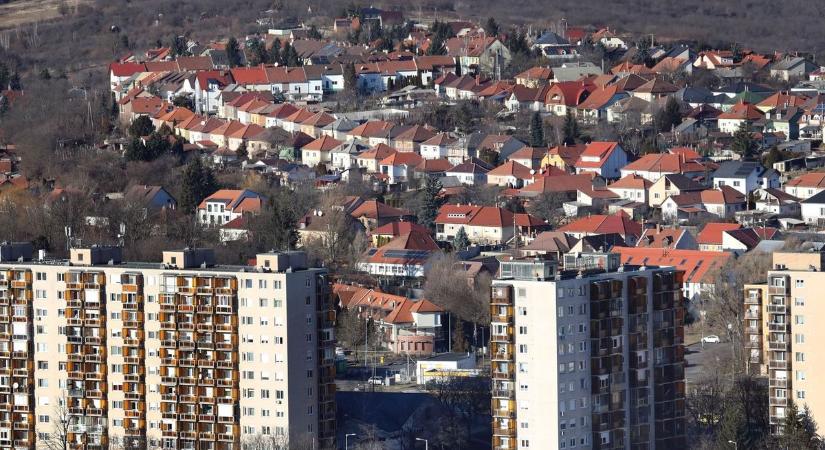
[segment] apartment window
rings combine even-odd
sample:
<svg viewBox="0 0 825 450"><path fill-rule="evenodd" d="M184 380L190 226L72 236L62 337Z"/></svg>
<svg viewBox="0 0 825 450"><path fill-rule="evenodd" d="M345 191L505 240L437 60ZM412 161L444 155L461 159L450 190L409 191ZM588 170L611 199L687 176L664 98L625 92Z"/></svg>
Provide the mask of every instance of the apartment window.
<svg viewBox="0 0 825 450"><path fill-rule="evenodd" d="M805 391L803 390L797 390L796 393L796 398L799 399L805 399Z"/></svg>
<svg viewBox="0 0 825 450"><path fill-rule="evenodd" d="M276 289L281 289L281 281L277 280L276 279L273 283L273 288Z"/></svg>
<svg viewBox="0 0 825 450"><path fill-rule="evenodd" d="M250 388L246 388L244 389L243 390L243 397L246 398L255 398L254 389Z"/></svg>
<svg viewBox="0 0 825 450"><path fill-rule="evenodd" d="M261 317L260 320L260 325L265 326L267 326L269 322L267 317Z"/></svg>
<svg viewBox="0 0 825 450"><path fill-rule="evenodd" d="M158 319L158 314L156 313L147 313L147 317L148 321L157 321Z"/></svg>
<svg viewBox="0 0 825 450"><path fill-rule="evenodd" d="M241 317L242 321L242 324L247 325L252 325L254 322L252 317L248 316L243 316Z"/></svg>
<svg viewBox="0 0 825 450"><path fill-rule="evenodd" d="M805 360L805 354L802 352L796 352L795 355L795 361L798 362L804 362Z"/></svg>
<svg viewBox="0 0 825 450"><path fill-rule="evenodd" d="M48 368L48 362L46 361L38 361L37 364L37 368L41 370L47 370Z"/></svg>
<svg viewBox="0 0 825 450"><path fill-rule="evenodd" d="M112 363L111 368L112 373L121 373L122 371L122 365L117 364L113 364Z"/></svg>
<svg viewBox="0 0 825 450"><path fill-rule="evenodd" d="M558 317L564 317L564 307L558 307Z"/></svg>
<svg viewBox="0 0 825 450"><path fill-rule="evenodd" d="M797 370L796 373L796 380L799 381L805 381L806 379L806 375L805 371Z"/></svg>
<svg viewBox="0 0 825 450"><path fill-rule="evenodd" d="M804 334L795 334L795 343L799 344L803 344L805 342L805 338ZM755 337L757 335L751 335Z"/></svg>
<svg viewBox="0 0 825 450"><path fill-rule="evenodd" d="M284 398L284 391L280 390L276 390L276 400L283 400Z"/></svg>
<svg viewBox="0 0 825 450"><path fill-rule="evenodd" d="M803 306L805 305L805 301L804 298L802 298L796 297L794 300L795 306ZM800 281L804 281L802 280L797 280L797 285Z"/></svg>
<svg viewBox="0 0 825 450"><path fill-rule="evenodd" d="M524 447L529 447L529 440L521 440L521 446Z"/></svg>
<svg viewBox="0 0 825 450"><path fill-rule="evenodd" d="M266 289L267 287L267 281L265 280L259 280L258 284L259 289Z"/></svg>
<svg viewBox="0 0 825 450"><path fill-rule="evenodd" d="M798 325L803 325L805 321L804 316L802 315L796 315L795 318L795 324Z"/></svg>
<svg viewBox="0 0 825 450"><path fill-rule="evenodd" d="M585 352L586 350L586 344L588 344L584 341L579 343L579 352Z"/></svg>
<svg viewBox="0 0 825 450"><path fill-rule="evenodd" d="M523 362L522 362L520 363L519 364L519 373L527 373L528 369L528 364Z"/></svg>
<svg viewBox="0 0 825 450"><path fill-rule="evenodd" d="M40 352L47 352L47 344L43 343L38 343L36 347L37 351Z"/></svg>
<svg viewBox="0 0 825 450"><path fill-rule="evenodd" d="M274 303L274 307L279 308L280 308L284 305L283 304L282 300L274 300L273 303Z"/></svg>
<svg viewBox="0 0 825 450"><path fill-rule="evenodd" d="M527 315L527 308L525 307L518 307L518 315L525 316Z"/></svg>
<svg viewBox="0 0 825 450"><path fill-rule="evenodd" d="M246 279L245 282L245 288L247 288L251 289L253 287L253 283L251 279Z"/></svg>
<svg viewBox="0 0 825 450"><path fill-rule="evenodd" d="M267 389L261 389L261 398L264 399L269 399L270 397L270 391Z"/></svg>
<svg viewBox="0 0 825 450"><path fill-rule="evenodd" d="M527 345L525 344L520 344L519 347L519 353L527 353Z"/></svg>
<svg viewBox="0 0 825 450"><path fill-rule="evenodd" d="M37 379L37 384L39 388L44 388L48 387L48 380L46 379Z"/></svg>
<svg viewBox="0 0 825 450"><path fill-rule="evenodd" d="M244 416L254 416L255 412L255 410L254 408L244 407L242 412Z"/></svg>
<svg viewBox="0 0 825 450"><path fill-rule="evenodd" d="M795 287L798 288L804 288L804 279L799 279L795 280Z"/></svg>
<svg viewBox="0 0 825 450"><path fill-rule="evenodd" d="M64 273L58 273L57 276L57 280L60 282L64 281L65 275Z"/></svg>
<svg viewBox="0 0 825 450"><path fill-rule="evenodd" d="M520 326L519 329L519 334L522 335L526 335L527 333L527 326Z"/></svg>
<svg viewBox="0 0 825 450"><path fill-rule="evenodd" d="M275 344L283 344L284 342L284 338L282 337L275 337L274 340L275 340Z"/></svg>
<svg viewBox="0 0 825 450"><path fill-rule="evenodd" d="M254 371L243 371L242 373L243 379L247 379L252 380L254 379Z"/></svg>

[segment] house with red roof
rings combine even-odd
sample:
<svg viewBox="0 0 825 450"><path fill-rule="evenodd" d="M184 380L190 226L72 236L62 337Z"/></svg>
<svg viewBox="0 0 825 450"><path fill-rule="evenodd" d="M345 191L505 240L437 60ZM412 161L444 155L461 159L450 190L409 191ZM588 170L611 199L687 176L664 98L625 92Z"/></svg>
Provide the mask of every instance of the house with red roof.
<svg viewBox="0 0 825 450"><path fill-rule="evenodd" d="M209 226L220 226L230 222L246 214L257 214L261 209L263 201L263 197L258 193L245 189L241 190L221 189L204 199L197 208L197 216L200 223Z"/></svg>
<svg viewBox="0 0 825 450"><path fill-rule="evenodd" d="M110 64L109 68L110 82L110 88L112 91L116 91L117 87L136 75L146 71L146 67L144 63L130 62L119 62Z"/></svg>
<svg viewBox="0 0 825 450"><path fill-rule="evenodd" d="M400 133L393 138L393 146L400 152L412 152L419 153L421 145L436 136L436 132L431 129L430 127L418 125L413 125Z"/></svg>
<svg viewBox="0 0 825 450"><path fill-rule="evenodd" d="M627 93L620 90L618 84L611 84L604 87L596 88L592 93L575 108L577 118L585 123L596 123L607 118L607 108L614 104L620 100L629 96Z"/></svg>
<svg viewBox="0 0 825 450"><path fill-rule="evenodd" d="M723 133L734 134L743 124L748 127L754 122L763 119L766 115L754 104L745 102L741 102L736 104L729 110L721 114L717 118L719 131Z"/></svg>
<svg viewBox="0 0 825 450"><path fill-rule="evenodd" d="M350 213L351 216L360 222L368 232L382 226L392 222L405 221L412 221L416 218L410 211L392 207L376 200L368 200L359 203Z"/></svg>
<svg viewBox="0 0 825 450"><path fill-rule="evenodd" d="M533 177L533 172L530 168L511 160L495 168L487 173L487 183L503 187L520 188L532 181Z"/></svg>
<svg viewBox="0 0 825 450"><path fill-rule="evenodd" d="M542 87L550 83L554 77L552 68L548 67L535 66L524 71L518 74L514 77L516 84L530 88L537 88Z"/></svg>
<svg viewBox="0 0 825 450"><path fill-rule="evenodd" d="M648 153L636 160L627 164L620 170L622 177L636 175L655 183L663 176L669 174L680 174L691 179L707 175L715 170L717 166L703 162L680 153Z"/></svg>
<svg viewBox="0 0 825 450"><path fill-rule="evenodd" d="M439 133L420 144L419 149L421 157L425 159L435 159L446 158L449 154L449 149L458 144L458 139L455 137L447 133Z"/></svg>
<svg viewBox="0 0 825 450"><path fill-rule="evenodd" d="M313 167L320 163L327 163L331 162L331 152L343 143L332 137L324 135L319 137L301 148L301 159L302 163L308 166Z"/></svg>
<svg viewBox="0 0 825 450"><path fill-rule="evenodd" d="M549 150L545 147L537 147L525 146L507 156L505 160L516 162L530 169L536 170L540 169L542 160L546 155Z"/></svg>
<svg viewBox="0 0 825 450"><path fill-rule="evenodd" d="M414 178L415 167L419 165L424 160L417 153L407 152L396 152L389 156L379 162L379 169L380 173L387 176L389 184L405 183Z"/></svg>
<svg viewBox="0 0 825 450"><path fill-rule="evenodd" d="M622 236L625 242L631 246L635 245L642 233L642 225L632 220L630 216L622 212L612 215L594 215L578 219L558 229L578 239L588 236L607 234L615 233Z"/></svg>
<svg viewBox="0 0 825 450"><path fill-rule="evenodd" d="M580 155L578 160L575 164L576 174L593 173L609 179L617 179L621 177L620 169L627 165L628 161L628 155L618 142L591 142Z"/></svg>
<svg viewBox="0 0 825 450"><path fill-rule="evenodd" d="M735 223L723 223L711 222L706 224L697 236L697 242L701 251L723 251L723 234L728 231L743 229L742 225Z"/></svg>
<svg viewBox="0 0 825 450"><path fill-rule="evenodd" d="M685 297L693 302L698 302L713 287L714 277L732 257L732 253L683 249L632 247L623 247L615 246L612 251L620 254L622 264L645 266L670 266L684 272L683 291Z"/></svg>
<svg viewBox="0 0 825 450"><path fill-rule="evenodd" d="M372 246L376 247L380 247L396 237L413 232L429 233L429 229L416 223L408 221L398 221L396 222L391 222L373 229L370 233Z"/></svg>
<svg viewBox="0 0 825 450"><path fill-rule="evenodd" d="M517 231L520 236L534 237L538 232L548 229L547 225L540 219L529 214L515 213L503 208L487 206L461 205L446 204L442 206L435 220L436 228L436 239L440 241L452 241L459 230L463 228L471 243L483 245L496 244L503 244L510 241Z"/></svg>
<svg viewBox="0 0 825 450"><path fill-rule="evenodd" d="M574 112L575 108L585 100L595 88L595 85L586 84L581 81L564 81L552 84L547 91L544 98L545 110L557 116L565 116L568 111Z"/></svg>
<svg viewBox="0 0 825 450"><path fill-rule="evenodd" d="M371 248L366 251L358 265L359 270L363 271L375 276L387 277L419 278L425 276L430 258L441 250L429 234L416 231L412 231L394 238L380 248Z"/></svg>
<svg viewBox="0 0 825 450"><path fill-rule="evenodd" d="M193 95L194 103L196 112L200 114L216 114L219 112L221 91L227 86L233 82L229 72L220 70L204 70L196 72L196 76Z"/></svg>
<svg viewBox="0 0 825 450"><path fill-rule="evenodd" d="M577 144L569 146L565 145L550 148L541 162L541 169L550 166L558 168L570 173L575 173L574 165L586 148L586 144Z"/></svg>
<svg viewBox="0 0 825 450"><path fill-rule="evenodd" d="M425 299L413 300L403 296L388 294L374 289L338 284L334 284L333 293L337 298L339 308L356 314L363 319L372 318L384 334L384 340L391 351L397 354L408 354L414 356L430 356L435 350L436 340L441 333L442 317L445 311L440 307Z"/></svg>
<svg viewBox="0 0 825 450"><path fill-rule="evenodd" d="M394 154L398 151L385 144L379 144L372 148L362 152L355 157L356 162L358 167L364 169L370 173L376 173L380 171L379 162Z"/></svg>
<svg viewBox="0 0 825 450"><path fill-rule="evenodd" d="M665 222L680 223L710 215L720 218L732 218L737 211L746 210L746 198L743 194L728 186L723 186L718 189L707 189L700 191L696 191L670 196L661 204L662 218Z"/></svg>
<svg viewBox="0 0 825 450"><path fill-rule="evenodd" d="M617 181L606 186L607 189L613 192L620 198L642 203L647 204L649 190L653 183L638 175L632 174L623 177Z"/></svg>
<svg viewBox="0 0 825 450"><path fill-rule="evenodd" d="M783 190L787 193L802 200L809 198L821 192L825 191L825 172L809 172L801 175L788 181L783 187Z"/></svg>

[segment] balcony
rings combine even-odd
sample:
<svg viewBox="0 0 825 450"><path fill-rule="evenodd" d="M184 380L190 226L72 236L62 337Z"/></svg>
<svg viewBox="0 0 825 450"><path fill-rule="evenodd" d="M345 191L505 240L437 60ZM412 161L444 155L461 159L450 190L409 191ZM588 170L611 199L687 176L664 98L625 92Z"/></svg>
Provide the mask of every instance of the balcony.
<svg viewBox="0 0 825 450"><path fill-rule="evenodd" d="M492 397L496 398L500 398L515 399L515 390L513 389L496 389L492 391Z"/></svg>

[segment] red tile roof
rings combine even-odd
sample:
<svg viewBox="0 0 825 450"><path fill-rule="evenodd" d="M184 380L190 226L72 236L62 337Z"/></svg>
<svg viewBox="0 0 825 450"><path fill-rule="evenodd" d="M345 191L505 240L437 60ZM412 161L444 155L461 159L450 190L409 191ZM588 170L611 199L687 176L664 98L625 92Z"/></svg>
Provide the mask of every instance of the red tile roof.
<svg viewBox="0 0 825 450"><path fill-rule="evenodd" d="M301 148L306 150L329 151L341 145L342 142L327 135L323 135Z"/></svg>
<svg viewBox="0 0 825 450"><path fill-rule="evenodd" d="M365 217L369 219L395 218L399 218L412 215L409 211L391 207L376 200L369 200L363 202L354 210L350 213L353 217L358 218Z"/></svg>
<svg viewBox="0 0 825 450"><path fill-rule="evenodd" d="M764 114L754 105L749 103L741 102L735 105L729 110L719 115L717 119L746 120L758 120L764 117Z"/></svg>
<svg viewBox="0 0 825 450"><path fill-rule="evenodd" d="M802 187L821 188L825 188L825 172L814 172L801 175L789 181L785 185L785 187Z"/></svg>
<svg viewBox="0 0 825 450"><path fill-rule="evenodd" d="M508 210L503 208L487 206L459 205L446 204L440 208L439 213L434 222L443 224L445 223L458 224L472 226L502 228L509 226L512 227L514 222L520 226L539 226L544 225L544 222L537 218L528 214L515 214Z"/></svg>
<svg viewBox="0 0 825 450"><path fill-rule="evenodd" d="M581 218L558 229L565 232L576 233L603 234L616 233L625 236L631 235L637 237L642 234L642 225L634 221L626 214L621 211L613 215L594 215L589 217Z"/></svg>
<svg viewBox="0 0 825 450"><path fill-rule="evenodd" d="M608 188L617 189L648 189L652 186L652 182L644 178L639 175L634 174L630 174L607 186Z"/></svg>
<svg viewBox="0 0 825 450"><path fill-rule="evenodd" d="M525 180L533 177L532 169L529 168L515 161L508 161L487 173L488 177L493 176L513 176L516 178Z"/></svg>
<svg viewBox="0 0 825 450"><path fill-rule="evenodd" d="M415 231L425 233L429 233L429 230L425 227L416 223L407 221L395 222L388 223L375 229L370 232L371 235L384 235L397 236L409 233Z"/></svg>
<svg viewBox="0 0 825 450"><path fill-rule="evenodd" d="M714 272L721 269L731 256L729 252L715 252L691 250L631 247L614 247L612 251L620 254L622 264L653 266L672 266L685 272L685 283L709 283Z"/></svg>
<svg viewBox="0 0 825 450"><path fill-rule="evenodd" d="M722 231L737 230L743 227L737 223L720 223L710 222L712 223L707 223L697 236L697 243L701 244L716 245L722 245Z"/></svg>

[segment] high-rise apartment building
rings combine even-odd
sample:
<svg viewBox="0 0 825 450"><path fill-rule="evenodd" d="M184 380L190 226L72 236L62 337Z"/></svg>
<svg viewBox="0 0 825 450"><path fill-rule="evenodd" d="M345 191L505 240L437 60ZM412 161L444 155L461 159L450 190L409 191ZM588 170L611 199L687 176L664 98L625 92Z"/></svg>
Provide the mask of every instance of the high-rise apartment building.
<svg viewBox="0 0 825 450"><path fill-rule="evenodd" d="M69 260L32 259L31 245L23 244L0 244L0 449L44 448L45 440L64 439L63 424L69 449L147 448L235 450L250 439L287 443L291 439L312 439L319 449L334 445L335 430L333 309L327 271L307 267L305 254L297 252L258 254L255 266L216 266L211 250L193 249L163 252L163 263L122 263L118 247L96 247L71 250Z"/></svg>
<svg viewBox="0 0 825 450"><path fill-rule="evenodd" d="M684 320L682 288L683 272L670 268L622 266L618 253L566 254L563 261L530 259L502 262L499 277L493 282L491 302L492 330L491 334L493 443L493 449L644 449L681 448L685 447Z"/></svg>
<svg viewBox="0 0 825 450"><path fill-rule="evenodd" d="M814 418L825 416L825 390L816 388L817 377L825 367L825 357L816 350L825 340L825 328L818 323L825 312L825 305L820 300L825 287L825 252L774 252L772 270L768 271L765 283L746 285L744 291L744 331L747 369L753 375L767 377L769 389L769 415L772 433L780 433L786 410L792 400L799 408L808 407Z"/></svg>

